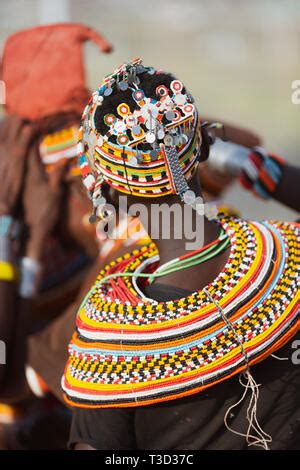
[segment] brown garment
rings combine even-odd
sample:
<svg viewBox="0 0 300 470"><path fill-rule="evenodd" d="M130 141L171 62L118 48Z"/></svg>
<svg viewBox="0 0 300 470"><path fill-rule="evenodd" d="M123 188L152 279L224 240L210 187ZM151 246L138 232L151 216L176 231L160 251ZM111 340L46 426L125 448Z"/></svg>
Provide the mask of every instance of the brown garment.
<svg viewBox="0 0 300 470"><path fill-rule="evenodd" d="M7 112L32 120L40 119L50 115L65 112L73 112L77 114L81 114L89 98L90 94L85 85L85 73L82 52L82 43L88 40L93 41L104 53L111 52L112 46L100 34L85 25L68 23L70 24L56 24L41 26L21 31L9 37L6 42L3 55L0 78L6 83L6 108Z"/></svg>
<svg viewBox="0 0 300 470"><path fill-rule="evenodd" d="M59 399L63 401L61 386L61 378L63 374L67 357L67 348L72 335L74 331L75 319L77 311L84 297L90 288L99 272L99 259L94 264L90 269L84 281L79 290L75 301L70 305L53 321L41 331L30 336L27 341L27 364L31 366L41 377L45 382L53 394Z"/></svg>
<svg viewBox="0 0 300 470"><path fill-rule="evenodd" d="M61 385L60 384L67 358L67 347L74 329L75 318L78 305L75 301L66 311L42 331L30 336L28 340L28 363L42 378L46 383L52 393L58 398L62 400Z"/></svg>

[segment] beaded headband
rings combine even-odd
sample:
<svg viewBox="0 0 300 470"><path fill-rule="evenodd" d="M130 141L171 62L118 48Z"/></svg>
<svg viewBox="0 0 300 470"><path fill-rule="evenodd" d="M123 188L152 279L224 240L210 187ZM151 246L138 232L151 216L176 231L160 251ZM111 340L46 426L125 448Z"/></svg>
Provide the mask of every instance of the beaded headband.
<svg viewBox="0 0 300 470"><path fill-rule="evenodd" d="M101 194L101 185L105 182L122 193L145 197L158 197L171 194L177 194L183 199L188 187L187 181L195 170L198 159L201 143L200 121L192 96L184 92L184 85L177 79L172 80L169 87L163 84L156 87L156 98L147 96L139 86L141 82L141 75L147 74L151 77L163 73L151 67L145 67L140 59L136 59L130 63L121 64L111 75L105 77L99 89L94 92L82 116L82 124L79 132L78 155L84 183L91 196L96 211L106 203ZM125 99L110 113L102 116L107 132L100 132L95 125L95 115L107 97L116 91L120 94L130 89L135 108L131 110Z"/></svg>

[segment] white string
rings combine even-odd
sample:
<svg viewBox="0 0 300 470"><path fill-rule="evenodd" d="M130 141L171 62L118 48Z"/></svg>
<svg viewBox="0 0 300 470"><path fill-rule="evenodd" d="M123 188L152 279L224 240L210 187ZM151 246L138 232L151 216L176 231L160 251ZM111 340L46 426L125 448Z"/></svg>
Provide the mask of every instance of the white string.
<svg viewBox="0 0 300 470"><path fill-rule="evenodd" d="M270 450L268 444L272 442L272 437L264 431L258 422L257 415L257 407L259 395L259 386L256 382L250 371L248 357L241 340L230 321L226 316L222 308L219 304L217 300L214 299L208 290L205 287L203 290L209 298L215 305L225 323L234 335L241 348L242 353L244 357L246 365L246 370L239 375L239 382L245 389L241 398L235 403L229 407L224 417L224 423L227 429L231 432L242 437L245 437L248 446L256 446L261 447L266 450ZM246 414L246 418L248 422L248 426L246 434L235 430L228 424L228 418L230 415L232 410L242 403L244 401L249 390L251 394ZM246 379L246 384L242 379Z"/></svg>
<svg viewBox="0 0 300 470"><path fill-rule="evenodd" d="M280 357L274 354L271 354L271 358L272 357L278 360L282 361L289 360L289 358L287 357Z"/></svg>

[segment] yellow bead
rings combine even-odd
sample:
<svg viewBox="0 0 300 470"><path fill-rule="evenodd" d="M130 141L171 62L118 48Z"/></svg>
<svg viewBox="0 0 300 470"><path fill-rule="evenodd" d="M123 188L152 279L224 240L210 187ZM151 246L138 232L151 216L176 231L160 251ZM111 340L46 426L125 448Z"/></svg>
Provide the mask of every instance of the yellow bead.
<svg viewBox="0 0 300 470"><path fill-rule="evenodd" d="M11 263L3 261L0 261L0 280L3 281L9 281L7 282L15 281L16 279L16 272L14 267Z"/></svg>

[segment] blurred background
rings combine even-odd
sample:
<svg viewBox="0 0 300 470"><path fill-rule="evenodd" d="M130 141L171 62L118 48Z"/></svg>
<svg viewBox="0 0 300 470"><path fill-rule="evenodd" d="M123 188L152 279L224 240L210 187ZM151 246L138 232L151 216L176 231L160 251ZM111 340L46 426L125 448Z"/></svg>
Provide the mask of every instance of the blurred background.
<svg viewBox="0 0 300 470"><path fill-rule="evenodd" d="M88 44L86 50L87 79L90 87L95 88L105 74L109 73L120 63L138 56L143 58L145 64L157 66L172 72L185 82L196 99L201 115L228 121L254 130L262 136L267 149L285 156L291 161L300 164L300 107L291 103L292 81L300 78L300 4L298 0L198 0L0 0L0 39L2 47L9 34L35 25L63 21L83 22L102 32L114 46L114 52L110 55L100 55L95 46ZM226 193L226 201L237 206L246 217L290 219L296 217L294 213L273 202L266 203L254 199L236 185Z"/></svg>

